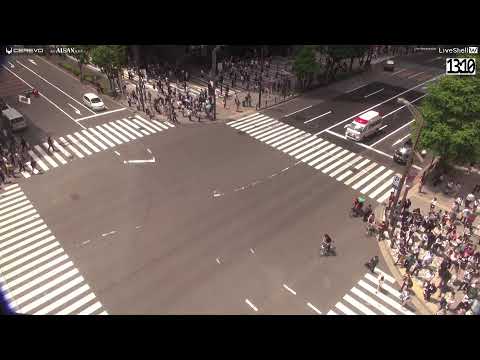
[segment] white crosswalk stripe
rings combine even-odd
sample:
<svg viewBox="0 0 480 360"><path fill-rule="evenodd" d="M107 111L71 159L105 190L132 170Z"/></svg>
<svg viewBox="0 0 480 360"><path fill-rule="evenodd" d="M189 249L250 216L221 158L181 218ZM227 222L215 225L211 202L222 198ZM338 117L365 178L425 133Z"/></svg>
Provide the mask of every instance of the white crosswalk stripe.
<svg viewBox="0 0 480 360"><path fill-rule="evenodd" d="M389 196L392 186L391 178L393 171L379 164L352 152L331 142L310 134L261 113L254 113L233 121L228 122L227 125L233 128L246 133L252 137L271 146L291 156L333 178L381 203Z"/></svg>
<svg viewBox="0 0 480 360"><path fill-rule="evenodd" d="M385 280L381 289L377 291L378 278L370 273L366 273L363 278L359 280L357 284L351 288L349 292L343 296L342 300L335 304L336 313L332 310L327 313L329 315L336 315L339 310L342 314L349 315L415 315L414 311L405 307L401 304L399 291L394 289L395 283L395 279L391 276L376 267L375 272L384 276Z"/></svg>
<svg viewBox="0 0 480 360"><path fill-rule="evenodd" d="M148 120L135 113L134 117L119 119L76 132L58 137L58 141L53 139L54 149L50 149L47 141L34 146L28 150L28 154L38 165L33 171L34 174L39 174L69 163L69 160L76 158L83 159L88 156L137 139L149 135L161 133L175 126L166 121ZM25 178L30 178L32 175L30 162L26 162L26 171L19 173Z"/></svg>
<svg viewBox="0 0 480 360"><path fill-rule="evenodd" d="M16 312L28 314L82 314L107 313L79 272L51 231L41 218L34 206L27 198L18 184L13 184L0 193L0 204L1 208L0 217L0 282L5 298ZM84 141L80 136L77 141Z"/></svg>

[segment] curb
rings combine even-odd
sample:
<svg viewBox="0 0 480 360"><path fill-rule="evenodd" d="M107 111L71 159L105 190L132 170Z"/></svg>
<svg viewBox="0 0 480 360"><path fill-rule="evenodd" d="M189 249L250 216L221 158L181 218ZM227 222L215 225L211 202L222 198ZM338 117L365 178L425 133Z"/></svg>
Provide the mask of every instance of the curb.
<svg viewBox="0 0 480 360"><path fill-rule="evenodd" d="M387 239L378 242L378 246L383 257L389 270L392 274L400 286L403 281L403 277L405 273L405 271L399 268L394 264L393 257L390 250L388 248L386 243ZM434 314L422 300L423 296L423 291L421 286L417 284L419 282L415 279L412 279L414 284L412 288L413 293L415 296L411 297L411 301L416 308L420 315L432 315ZM385 214L384 209L382 203L375 208L375 213L378 213L378 209L380 208L382 212L382 219L385 220Z"/></svg>

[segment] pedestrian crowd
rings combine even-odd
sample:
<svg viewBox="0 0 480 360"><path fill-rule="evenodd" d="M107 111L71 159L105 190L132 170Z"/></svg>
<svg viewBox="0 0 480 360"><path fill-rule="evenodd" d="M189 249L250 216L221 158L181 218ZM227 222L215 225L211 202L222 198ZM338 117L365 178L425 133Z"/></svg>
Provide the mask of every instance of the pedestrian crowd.
<svg viewBox="0 0 480 360"><path fill-rule="evenodd" d="M391 228L393 232L391 244L396 265L400 266L406 270L401 289L402 294L408 291L413 285L412 276L418 277L422 271L424 301L432 302L432 296L438 292L440 296L439 305L437 314L471 314L473 305L478 296L478 289L480 285L480 254L478 241L474 233L473 224L480 201L480 196L474 194L480 191L476 186L472 192L464 197L456 197L449 212L438 209L437 199L433 197L428 213L422 214L419 208L410 210L412 202L408 199L400 204L397 208L393 210L394 193L390 196L386 210L386 215L393 211L394 219Z"/></svg>
<svg viewBox="0 0 480 360"><path fill-rule="evenodd" d="M33 175L35 171L40 172L42 171L37 168L37 162L31 154L30 146L22 135L19 139L14 136L10 136L6 138L2 137L0 140L0 185L11 183L13 178L19 178L18 172L29 172ZM48 147L47 152L56 151L53 138L49 135L47 139Z"/></svg>

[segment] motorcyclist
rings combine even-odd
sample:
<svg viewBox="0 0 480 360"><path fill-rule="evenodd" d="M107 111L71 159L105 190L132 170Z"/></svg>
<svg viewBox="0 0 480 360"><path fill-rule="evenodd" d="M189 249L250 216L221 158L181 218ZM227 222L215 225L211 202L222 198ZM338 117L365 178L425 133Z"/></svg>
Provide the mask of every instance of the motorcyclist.
<svg viewBox="0 0 480 360"><path fill-rule="evenodd" d="M352 209L357 215L359 214L363 206L363 202L360 202L358 198L355 198L354 201Z"/></svg>

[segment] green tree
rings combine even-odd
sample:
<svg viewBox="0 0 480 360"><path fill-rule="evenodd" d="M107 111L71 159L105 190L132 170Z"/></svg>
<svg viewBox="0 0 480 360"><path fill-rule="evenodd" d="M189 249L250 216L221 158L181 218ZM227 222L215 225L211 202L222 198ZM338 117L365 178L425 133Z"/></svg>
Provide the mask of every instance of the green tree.
<svg viewBox="0 0 480 360"><path fill-rule="evenodd" d="M369 48L368 46L342 45L331 45L327 46L319 46L318 49L326 58L325 80L328 82L335 79L336 74L337 74L345 60L350 59L350 70L352 70L353 62L355 58L359 58L364 57Z"/></svg>
<svg viewBox="0 0 480 360"><path fill-rule="evenodd" d="M316 61L315 52L315 47L311 46L303 46L297 54L294 60L293 69L297 77L300 81L302 85L302 88L308 88L311 84L314 78L314 76L320 72L320 64Z"/></svg>
<svg viewBox="0 0 480 360"><path fill-rule="evenodd" d="M90 61L90 51L95 47L92 45L73 45L72 47L76 49L77 51L76 53L72 53L71 56L75 58L78 62L78 65L80 73L80 79L82 82L83 78L83 71L84 65L89 63Z"/></svg>
<svg viewBox="0 0 480 360"><path fill-rule="evenodd" d="M92 49L90 53L92 63L96 65L104 72L108 79L112 91L116 96L116 91L115 80L120 84L120 80L122 68L127 64L127 50L126 46L118 45L101 45L103 46L98 46Z"/></svg>
<svg viewBox="0 0 480 360"><path fill-rule="evenodd" d="M429 86L428 93L423 102L420 109L425 121L420 140L422 146L441 158L442 162L453 164L462 164L480 161L480 96L480 76L446 76L437 82ZM476 56L478 65L480 56ZM416 128L414 123L414 132Z"/></svg>

